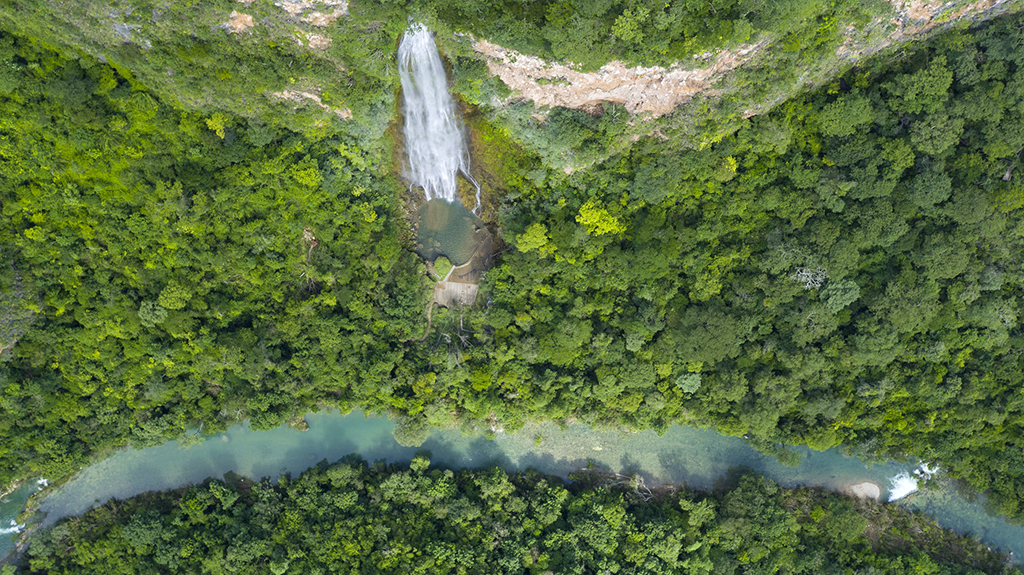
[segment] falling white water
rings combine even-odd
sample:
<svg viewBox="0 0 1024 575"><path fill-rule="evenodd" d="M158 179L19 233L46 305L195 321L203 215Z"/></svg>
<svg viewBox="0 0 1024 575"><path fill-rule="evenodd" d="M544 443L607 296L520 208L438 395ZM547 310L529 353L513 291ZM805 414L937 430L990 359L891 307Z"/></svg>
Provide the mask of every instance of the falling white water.
<svg viewBox="0 0 1024 575"><path fill-rule="evenodd" d="M5 528L0 528L0 535L20 533L20 531L24 528L24 524L18 524L12 520L11 523L11 527Z"/></svg>
<svg viewBox="0 0 1024 575"><path fill-rule="evenodd" d="M903 498L918 490L918 480L905 471L890 479L889 501L895 501Z"/></svg>
<svg viewBox="0 0 1024 575"><path fill-rule="evenodd" d="M460 171L471 181L469 174L469 155L460 120L448 89L446 73L431 32L419 24L413 24L405 34L398 48L399 71L404 99L404 132L408 163L406 174L411 183L422 187L428 200L438 198L451 202L457 201L457 175Z"/></svg>

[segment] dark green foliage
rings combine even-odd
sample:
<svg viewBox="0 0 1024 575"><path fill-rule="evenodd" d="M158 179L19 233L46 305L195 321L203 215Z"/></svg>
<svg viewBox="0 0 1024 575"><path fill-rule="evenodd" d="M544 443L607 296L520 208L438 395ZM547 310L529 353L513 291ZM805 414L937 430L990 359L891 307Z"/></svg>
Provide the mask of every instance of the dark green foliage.
<svg viewBox="0 0 1024 575"><path fill-rule="evenodd" d="M675 421L711 425L728 434L749 434L758 444L803 443L821 450L842 443L864 456L936 458L949 472L990 493L996 509L1019 514L1024 473L988 458L1017 448L1024 423L1018 323L1024 280L1015 263L1022 255L1018 158L1022 148L1021 69L1003 39L1017 35L1020 16L999 19L971 34L952 32L896 61L888 58L854 71L819 92L791 100L702 151L678 150L659 136L640 141L628 152L570 176L549 173L540 191L529 186L513 196L501 218L513 246L487 278L492 304L485 313L494 343L469 357L470 368L490 373L492 396L478 399L470 412L515 422L528 417L576 417L593 424L609 423L658 428ZM600 209L615 231L598 233L583 216ZM567 113L548 123L562 129ZM960 52L973 53L968 69Z"/></svg>
<svg viewBox="0 0 1024 575"><path fill-rule="evenodd" d="M665 491L646 503L635 489L599 475L583 475L573 485L529 471L509 476L499 469L460 471L429 469L429 461L419 456L409 470L350 459L330 466L325 462L294 480L282 479L277 488L268 482L227 484L215 481L182 490L151 494L108 504L37 534L20 568L23 573L229 573L262 574L355 573L492 574L561 573L688 574L777 573L875 573L1020 574L981 543L940 529L928 520L897 507L868 505L813 489L784 490L762 476L742 475L731 490L713 493Z"/></svg>
<svg viewBox="0 0 1024 575"><path fill-rule="evenodd" d="M20 85L17 93L0 97L0 236L3 240L0 340L0 426L6 439L0 451L0 484L32 472L58 478L85 463L91 455L111 445L159 443L201 424L208 433L249 416L256 428L269 428L325 402L345 408L353 401L368 408L403 355L397 344L422 329L424 268L404 245L407 232L398 222L397 183L371 168L381 162L345 135L314 139L219 112L206 116L167 107L128 76L87 58L67 59L39 44L4 36L3 66Z"/></svg>

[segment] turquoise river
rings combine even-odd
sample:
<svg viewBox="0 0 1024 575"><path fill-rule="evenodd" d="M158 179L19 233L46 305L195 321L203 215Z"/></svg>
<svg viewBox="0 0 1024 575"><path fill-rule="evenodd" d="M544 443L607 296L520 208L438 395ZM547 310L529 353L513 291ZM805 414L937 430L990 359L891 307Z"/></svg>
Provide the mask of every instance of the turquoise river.
<svg viewBox="0 0 1024 575"><path fill-rule="evenodd" d="M345 416L335 413L308 414L309 431L301 432L287 426L258 433L241 424L189 448L181 448L176 442L139 450L129 448L81 471L78 475L40 503L41 510L47 514L43 524L50 524L61 517L80 514L110 498L125 498L151 490L161 490L220 476L230 471L252 478L275 477L287 472L295 475L323 460L333 461L355 452L370 461L408 462L419 450L430 450L433 464L457 468L497 465L511 471L529 467L564 477L591 462L606 471L641 474L651 484L672 482L709 489L733 467L746 466L786 486L813 485L841 491L856 483L873 482L882 486L882 500L887 500L892 478L916 468L912 463L891 463L869 466L834 450L819 452L805 450L799 466L788 467L754 450L742 438L726 437L709 430L673 426L663 437L652 432L628 433L595 430L579 424L561 430L553 424L532 424L515 433L500 433L493 439L463 436L457 431L435 431L421 448L401 447L392 437L393 422L381 417L366 417L359 411ZM978 535L984 541L1019 555L1024 551L1024 529L985 512L980 496L969 502L940 478L913 495L894 503L923 511L943 526ZM12 523L38 485L32 481L0 501L0 558L12 551L17 524Z"/></svg>

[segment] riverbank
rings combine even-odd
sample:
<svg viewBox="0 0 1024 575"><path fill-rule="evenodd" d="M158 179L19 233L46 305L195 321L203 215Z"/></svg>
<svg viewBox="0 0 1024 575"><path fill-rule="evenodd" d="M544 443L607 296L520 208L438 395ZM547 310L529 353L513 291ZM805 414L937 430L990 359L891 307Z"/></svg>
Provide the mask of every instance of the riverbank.
<svg viewBox="0 0 1024 575"><path fill-rule="evenodd" d="M376 465L351 456L332 463L324 462L294 478L282 478L278 485L240 483L237 476L190 488L154 492L107 505L54 531L39 533L41 544L33 552L37 572L85 573L159 570L171 573L195 573L229 563L232 572L261 572L268 564L273 572L364 571L371 565L381 572L442 573L454 566L487 567L489 573L556 572L595 572L599 569L675 573L687 566L698 566L697 573L729 574L739 570L817 572L852 570L877 573L954 572L975 569L994 574L1019 575L1004 556L973 539L939 529L931 520L897 507L866 504L819 488L785 488L748 470L731 474L728 484L712 491L696 491L683 486L653 493L633 476L610 475L592 470L578 474L572 484L537 472L509 473L495 467L450 470L419 454L406 465ZM238 535L243 533L250 546L239 554Z"/></svg>

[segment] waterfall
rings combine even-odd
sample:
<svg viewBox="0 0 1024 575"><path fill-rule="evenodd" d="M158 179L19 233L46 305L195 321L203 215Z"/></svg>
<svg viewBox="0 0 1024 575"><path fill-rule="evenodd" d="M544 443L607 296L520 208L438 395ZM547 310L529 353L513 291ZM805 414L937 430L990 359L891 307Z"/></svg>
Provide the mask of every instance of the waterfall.
<svg viewBox="0 0 1024 575"><path fill-rule="evenodd" d="M398 50L398 62L404 101L404 132L408 163L406 175L412 185L422 186L428 201L437 198L452 202L458 201L457 188L457 175L460 171L468 180L473 181L469 173L469 155L459 117L449 92L445 70L431 33L421 24L413 24L403 37ZM477 186L477 201L479 206L479 186Z"/></svg>

